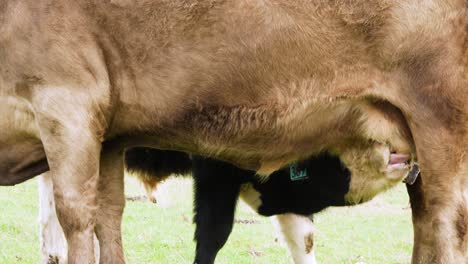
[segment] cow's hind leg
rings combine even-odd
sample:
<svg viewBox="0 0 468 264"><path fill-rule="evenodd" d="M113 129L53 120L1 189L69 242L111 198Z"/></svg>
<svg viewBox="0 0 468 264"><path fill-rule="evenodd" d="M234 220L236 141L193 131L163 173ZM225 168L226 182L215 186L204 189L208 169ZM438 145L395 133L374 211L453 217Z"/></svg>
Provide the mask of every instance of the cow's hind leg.
<svg viewBox="0 0 468 264"><path fill-rule="evenodd" d="M48 155L54 187L54 193L57 215L68 243L68 263L95 263L93 241L96 207L97 209L96 198L98 175L100 145L96 140L78 139L64 139L57 142L48 142L51 155ZM81 142L80 146L77 145L71 148L64 148L70 142Z"/></svg>
<svg viewBox="0 0 468 264"><path fill-rule="evenodd" d="M90 98L89 90L69 89L53 87L43 87L42 90L37 89L32 100L41 139L43 143L50 169L50 174L53 182L57 216L64 232L68 245L68 263L95 263L93 240L97 202L96 198L99 173L99 163L102 144L102 135L105 130L105 121L101 119L102 115L101 108L96 106L96 101Z"/></svg>
<svg viewBox="0 0 468 264"><path fill-rule="evenodd" d="M101 156L100 171L100 177L98 191L98 198L99 210L97 211L95 232L99 241L100 253L99 263L125 263L122 246L121 229L122 216L125 204L124 189L124 173L123 150L113 150L104 146Z"/></svg>
<svg viewBox="0 0 468 264"><path fill-rule="evenodd" d="M227 240L232 230L236 204L239 194L241 184L240 177L237 172L240 170L228 164L217 161L195 157L194 160L193 173L195 184L195 214L194 221L196 225L195 238L197 244L196 251L195 263L200 264L210 264L214 263L217 253L223 246Z"/></svg>
<svg viewBox="0 0 468 264"><path fill-rule="evenodd" d="M96 201L96 197L98 174L99 146L95 141L82 144L84 145L75 150L67 149L62 151L56 150L59 153L68 153L61 157L63 161L53 155L49 156L49 160L51 165L51 173L53 173L54 193L56 204L57 215L63 229L68 245L68 263L95 263L93 238L94 234L95 216L97 206Z"/></svg>
<svg viewBox="0 0 468 264"><path fill-rule="evenodd" d="M61 226L58 220L55 207L55 203L53 191L53 182L49 175L46 173L39 177L38 183L39 203L40 240L41 256L41 264L58 264L67 263L67 243ZM99 260L99 243L95 236L94 241L95 259Z"/></svg>

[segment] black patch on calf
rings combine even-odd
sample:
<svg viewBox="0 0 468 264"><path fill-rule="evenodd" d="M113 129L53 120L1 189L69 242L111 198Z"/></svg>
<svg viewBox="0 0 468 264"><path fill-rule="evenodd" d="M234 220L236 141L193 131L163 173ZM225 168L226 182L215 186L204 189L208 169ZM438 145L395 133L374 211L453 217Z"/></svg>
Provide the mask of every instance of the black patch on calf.
<svg viewBox="0 0 468 264"><path fill-rule="evenodd" d="M345 205L345 196L349 189L351 174L339 158L326 153L322 153L309 159L299 163L300 168L306 168L309 174L308 178L298 181L292 181L290 178L290 173L288 168L280 170L272 174L265 182L259 181L257 177L250 178L254 182L254 187L261 195L261 199L262 203L259 209L258 213L262 215L269 216L278 214L291 213L305 215L309 215L320 211L329 206L340 206Z"/></svg>
<svg viewBox="0 0 468 264"><path fill-rule="evenodd" d="M163 175L169 175L174 174L185 175L191 172L192 168L192 162L188 154L183 152L165 150L161 150L142 147L130 148L125 153L125 163L127 171L134 173L142 173L149 176L157 177Z"/></svg>

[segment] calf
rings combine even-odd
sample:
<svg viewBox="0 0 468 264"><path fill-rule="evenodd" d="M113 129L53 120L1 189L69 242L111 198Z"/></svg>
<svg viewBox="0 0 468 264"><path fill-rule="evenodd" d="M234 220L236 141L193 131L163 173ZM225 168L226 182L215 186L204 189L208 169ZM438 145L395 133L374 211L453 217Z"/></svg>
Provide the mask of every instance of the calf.
<svg viewBox="0 0 468 264"><path fill-rule="evenodd" d="M266 216L278 215L277 219L292 255L296 263L315 263L314 255L312 250L313 240L312 224L309 216L329 206L349 205L363 202L363 194L356 191L354 184L378 185L381 191L395 184L394 177L387 177L395 172L390 170L386 176L370 179L365 183L363 179L357 180L362 175L356 174L351 177L351 173L338 157L325 153L310 158L304 161L274 173L267 179L260 179L254 172L240 169L227 163L197 156L192 157L193 165L181 160L183 154L188 161L190 155L169 151L164 151L142 148L134 148L125 153L127 169L137 175L143 175L147 180L151 180L155 186L169 175L168 167L178 167L174 172L193 170L195 197L195 220L196 226L195 239L197 243L196 258L195 263L213 263L217 253L225 243L231 231L234 218L234 214L237 198L240 194L244 201L260 214ZM390 166L400 163L411 162L400 155L389 153ZM170 162L172 165L165 165L161 161ZM408 166L401 172L408 173ZM368 194L366 200L376 194ZM385 154L377 151L373 154ZM381 185L382 180L387 183ZM297 173L302 173L299 178ZM377 159L378 157L366 157Z"/></svg>
<svg viewBox="0 0 468 264"><path fill-rule="evenodd" d="M197 242L195 263L204 264L214 263L217 253L225 243L232 229L236 202L239 195L253 210L262 215L267 216L278 215L276 218L295 263L316 263L313 248L313 228L311 220L307 217L329 206L345 204L345 195L349 192L350 173L338 158L325 153L302 162L302 168L309 173L308 177L300 179L291 179L290 168L280 170L274 173L266 180L262 180L253 172L240 169L227 163L200 157L194 157L193 164L193 172L195 191L195 215L194 220L196 224L195 238ZM219 175L223 175L222 179Z"/></svg>

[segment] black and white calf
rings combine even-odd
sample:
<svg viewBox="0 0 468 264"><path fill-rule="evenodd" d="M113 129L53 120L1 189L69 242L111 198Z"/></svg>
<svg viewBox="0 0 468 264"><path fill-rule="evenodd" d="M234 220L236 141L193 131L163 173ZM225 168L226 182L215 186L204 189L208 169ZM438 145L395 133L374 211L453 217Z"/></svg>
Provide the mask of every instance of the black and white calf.
<svg viewBox="0 0 468 264"><path fill-rule="evenodd" d="M225 243L232 229L237 200L239 196L255 211L264 216L273 216L290 251L295 263L311 264L316 263L313 247L313 225L309 215L331 205L344 205L350 182L350 172L337 157L327 154L318 155L296 165L295 170L291 167L275 172L266 180L262 179L252 171L243 170L227 163L197 156L191 157L187 154L171 151L164 151L145 148L135 148L126 152L125 162L128 170L138 176L145 186L150 200L155 200L154 191L147 191L154 188L171 174L182 174L191 171L194 179L194 221L196 225L195 238L197 245L195 263L213 263L218 252ZM296 173L297 178L292 177Z"/></svg>
<svg viewBox="0 0 468 264"><path fill-rule="evenodd" d="M176 173L192 170L195 197L194 202L194 221L196 225L195 238L197 243L195 263L202 264L213 263L217 253L225 243L232 229L236 204L239 196L255 211L264 216L275 216L282 234L287 244L295 263L302 264L316 263L313 248L313 232L312 215L330 206L352 205L367 201L380 192L393 186L409 173L411 179L420 172L409 156L390 152L389 146L377 143L373 148L369 148L366 152L356 149L361 155L355 157L351 151L348 156L338 157L327 152L317 155L273 173L267 178L262 178L252 171L244 170L224 162L198 156L192 156L192 167L188 168L180 153L141 148L137 148L127 151L126 156L127 169L141 175L152 175L155 182L159 182L164 178L157 175L167 175L167 165L161 164L161 160L168 162L173 155L172 167L179 162ZM383 162L387 168L383 171L371 164ZM344 164L343 160L353 162L348 165ZM358 168L350 164L357 164Z"/></svg>
<svg viewBox="0 0 468 264"><path fill-rule="evenodd" d="M193 175L195 183L195 217L196 229L195 238L197 242L196 257L195 263L204 264L213 263L217 253L225 243L232 229L236 202L239 195L250 207L263 216L275 216L295 263L316 263L313 248L313 227L311 219L311 215L329 206L346 205L345 196L349 189L350 177L350 172L337 157L325 153L276 172L266 179L261 179L253 172L240 169L227 163L201 157L193 157Z"/></svg>
<svg viewBox="0 0 468 264"><path fill-rule="evenodd" d="M195 238L197 243L195 264L213 263L218 252L225 243L232 229L236 204L239 196L254 210L263 216L274 216L295 263L302 264L316 263L313 247L313 224L311 218L313 214L329 206L340 206L361 203L374 195L363 193L359 187L375 187L366 189L385 189L389 183L377 185L375 180L367 182L357 177L352 177L351 170L347 168L339 158L326 152L285 168L274 173L265 179L260 177L251 171L243 170L224 162L197 156L192 157L184 153L143 148L135 148L127 151L125 161L128 171L135 173L144 184L151 200L156 201L153 191L158 184L172 174L188 174L191 170L194 180L194 208L196 229ZM41 222L42 253L44 260L56 260L65 255L60 227L50 225L50 223L57 223L52 209L48 215L43 212L48 209L41 206L41 219L47 219ZM388 163L406 162L407 158L388 153ZM43 180L41 195L46 198L47 187L52 185Z"/></svg>

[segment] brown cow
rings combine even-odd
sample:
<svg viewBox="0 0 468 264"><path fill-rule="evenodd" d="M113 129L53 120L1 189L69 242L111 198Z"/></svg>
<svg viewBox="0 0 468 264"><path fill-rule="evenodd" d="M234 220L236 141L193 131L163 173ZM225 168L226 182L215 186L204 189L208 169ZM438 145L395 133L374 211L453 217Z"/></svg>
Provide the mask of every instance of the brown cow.
<svg viewBox="0 0 468 264"><path fill-rule="evenodd" d="M0 119L0 184L15 184L50 168L58 215L68 242L70 263L93 263L93 229L101 245L101 263L123 263L120 233L121 214L124 206L122 173L123 148L133 146L145 146L191 152L221 159L266 175L291 162L326 149L345 157L348 150L364 149L378 142L391 146L393 151L415 155L420 162L422 175L412 194L415 235L413 263L466 263L468 256L468 157L466 153L468 141L468 91L463 61L465 49L465 2L461 0L295 1L253 0L110 0L32 0L26 1L0 0L0 96L2 115Z"/></svg>

